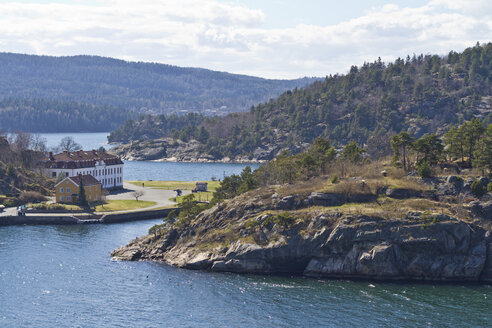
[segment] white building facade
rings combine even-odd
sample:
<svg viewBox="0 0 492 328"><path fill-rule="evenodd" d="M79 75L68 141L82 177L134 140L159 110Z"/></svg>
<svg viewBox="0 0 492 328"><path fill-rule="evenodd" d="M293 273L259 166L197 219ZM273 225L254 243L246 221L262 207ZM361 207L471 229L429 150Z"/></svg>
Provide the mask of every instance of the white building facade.
<svg viewBox="0 0 492 328"><path fill-rule="evenodd" d="M91 175L99 181L104 189L115 188L123 188L123 178L124 164L119 157L102 152L93 150L87 151L65 152L54 155L50 152L50 156L43 162L43 174L49 177L56 179L60 174L64 177L78 176L79 174L86 175Z"/></svg>

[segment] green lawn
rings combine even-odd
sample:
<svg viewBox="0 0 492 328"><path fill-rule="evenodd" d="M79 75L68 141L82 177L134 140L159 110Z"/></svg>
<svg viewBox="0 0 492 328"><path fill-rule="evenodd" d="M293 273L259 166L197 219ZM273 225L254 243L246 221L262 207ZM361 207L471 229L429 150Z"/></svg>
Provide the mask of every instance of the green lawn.
<svg viewBox="0 0 492 328"><path fill-rule="evenodd" d="M140 209L150 207L156 205L157 203L153 201L149 201L123 200L108 200L103 203L102 202L96 203L91 203L91 208L95 208L95 212L107 212L120 211ZM28 204L27 207L31 207L35 208L40 207L44 209L47 207L52 210L57 209L63 209L68 211L73 210L84 210L84 208L74 204L65 204L58 203L54 204L50 204L46 206L46 204Z"/></svg>
<svg viewBox="0 0 492 328"><path fill-rule="evenodd" d="M193 193L195 201L208 201L212 200L213 194L213 192L209 191L207 192L203 192ZM183 198L186 196L180 196L178 197L173 197L168 200L175 202L180 203L181 203Z"/></svg>
<svg viewBox="0 0 492 328"><path fill-rule="evenodd" d="M138 200L140 201L132 200L108 200L103 204L96 206L96 212L109 212L118 211L133 210L138 209L145 208L156 205L158 203L151 201L146 201Z"/></svg>
<svg viewBox="0 0 492 328"><path fill-rule="evenodd" d="M156 188L160 189L173 190L175 189L190 190L194 189L197 181L125 181L137 186L142 186L143 182L145 187ZM220 185L220 181L202 181L208 183L208 191L214 192Z"/></svg>

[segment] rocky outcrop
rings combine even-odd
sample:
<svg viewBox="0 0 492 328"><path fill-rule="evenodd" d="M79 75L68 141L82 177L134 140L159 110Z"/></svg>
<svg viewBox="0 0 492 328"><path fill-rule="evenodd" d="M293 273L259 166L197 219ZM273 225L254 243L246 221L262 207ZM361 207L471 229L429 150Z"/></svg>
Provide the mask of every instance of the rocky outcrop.
<svg viewBox="0 0 492 328"><path fill-rule="evenodd" d="M196 229L190 229L178 236L177 230L172 229L164 237L157 240L152 236L135 239L129 245L115 250L112 255L117 260L147 260L162 261L183 268L226 272L268 274L295 274L315 277L380 279L391 280L468 281L485 281L492 282L492 239L487 231L444 215L429 217L413 214L402 220L389 220L378 217L360 216L319 216L303 224L299 224L272 237L274 230L280 231L277 226L262 228L257 235L264 234L266 242L262 245L239 238L229 244L206 250L200 244Z"/></svg>
<svg viewBox="0 0 492 328"><path fill-rule="evenodd" d="M183 268L201 270L264 274L293 274L314 277L375 279L384 280L465 281L492 282L492 268L491 203L486 196L463 205L450 202L436 210L422 208L417 200L407 202L406 198L449 199L454 201L452 196L442 195L437 187L445 185L462 189L460 179L449 178L429 180L432 185L419 191L404 189L377 188L377 194L348 192L344 193L308 191L300 187L297 194L292 186L272 186L249 192L220 204L201 213L190 223L173 227L161 235L151 235L136 239L129 244L114 251L113 258L120 260L145 260L160 261ZM397 208L392 211L383 208L384 203L376 200L378 194L384 194L392 198L390 205L400 201L408 207L415 203L419 211L402 212ZM458 214L461 219L447 215L436 213L446 213ZM437 201L430 206L440 206Z"/></svg>

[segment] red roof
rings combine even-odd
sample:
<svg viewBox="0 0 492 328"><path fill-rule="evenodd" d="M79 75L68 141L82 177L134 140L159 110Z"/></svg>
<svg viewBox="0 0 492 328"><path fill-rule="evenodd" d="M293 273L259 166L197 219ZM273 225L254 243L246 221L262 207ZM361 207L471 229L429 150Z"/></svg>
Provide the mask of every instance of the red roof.
<svg viewBox="0 0 492 328"><path fill-rule="evenodd" d="M44 167L47 168L70 169L83 168L95 167L96 162L103 160L106 166L123 164L120 157L103 152L98 151L94 150L90 151L84 151L80 150L75 152L64 152L54 155L50 152L50 156L43 161Z"/></svg>
<svg viewBox="0 0 492 328"><path fill-rule="evenodd" d="M101 184L98 180L91 175L90 174L88 175L82 175L70 177L70 178L75 184L79 186L80 184L80 179L82 179L82 182L84 186L88 186L97 185Z"/></svg>

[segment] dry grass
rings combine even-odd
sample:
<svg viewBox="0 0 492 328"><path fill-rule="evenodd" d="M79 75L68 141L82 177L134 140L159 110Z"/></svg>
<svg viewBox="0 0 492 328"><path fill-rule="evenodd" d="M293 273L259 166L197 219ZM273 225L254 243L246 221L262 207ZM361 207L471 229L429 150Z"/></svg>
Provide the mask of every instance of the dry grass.
<svg viewBox="0 0 492 328"><path fill-rule="evenodd" d="M415 180L410 177L397 178L391 177L386 177L385 176L384 181L388 187L393 188L399 188L408 189L416 191L422 191L429 190L430 187Z"/></svg>
<svg viewBox="0 0 492 328"><path fill-rule="evenodd" d="M363 203L348 203L335 207L312 207L300 210L301 212L313 214L314 213L342 213L348 215L363 215L378 216L387 219L400 219L405 218L409 211L424 212L432 214L442 214L453 215L453 208L448 204L444 204L430 200L413 198L402 200L397 200L385 197L382 197L377 202Z"/></svg>
<svg viewBox="0 0 492 328"><path fill-rule="evenodd" d="M297 194L303 196L308 196L311 192L315 191L322 190L328 186L331 185L330 178L326 176L321 176L323 177L318 177L310 180L304 181L299 181L292 185L287 185L289 184L279 186L276 191L280 197Z"/></svg>

